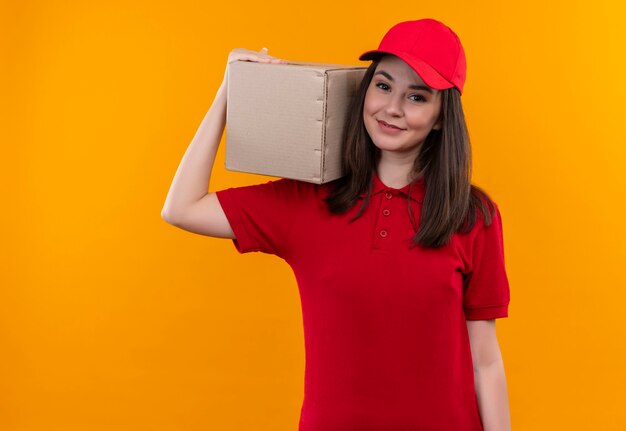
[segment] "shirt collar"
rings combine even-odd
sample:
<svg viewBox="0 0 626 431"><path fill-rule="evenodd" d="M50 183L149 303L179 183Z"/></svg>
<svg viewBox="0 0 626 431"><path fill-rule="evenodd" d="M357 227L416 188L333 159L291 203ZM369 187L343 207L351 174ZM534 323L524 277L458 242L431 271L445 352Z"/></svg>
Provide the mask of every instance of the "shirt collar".
<svg viewBox="0 0 626 431"><path fill-rule="evenodd" d="M425 193L425 182L423 176L414 182L412 188L410 183L400 189L396 189L385 185L380 179L376 171L373 169L372 178L373 183L372 190L372 197L380 193L389 193L393 196L401 195L405 197L409 196L409 189L411 186L411 198L418 203L422 203ZM361 197L366 197L367 191L358 195Z"/></svg>

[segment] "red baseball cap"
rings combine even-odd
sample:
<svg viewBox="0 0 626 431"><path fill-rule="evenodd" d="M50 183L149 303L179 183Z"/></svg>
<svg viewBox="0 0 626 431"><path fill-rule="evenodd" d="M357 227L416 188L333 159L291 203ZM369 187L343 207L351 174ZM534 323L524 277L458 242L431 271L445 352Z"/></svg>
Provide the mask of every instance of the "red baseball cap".
<svg viewBox="0 0 626 431"><path fill-rule="evenodd" d="M384 36L377 50L367 51L360 55L359 60L371 60L386 54L392 54L400 58L415 70L425 83L432 88L441 90L454 87L462 94L466 75L466 59L463 47L457 35L446 25L436 20L429 18L424 19L401 22L393 26Z"/></svg>

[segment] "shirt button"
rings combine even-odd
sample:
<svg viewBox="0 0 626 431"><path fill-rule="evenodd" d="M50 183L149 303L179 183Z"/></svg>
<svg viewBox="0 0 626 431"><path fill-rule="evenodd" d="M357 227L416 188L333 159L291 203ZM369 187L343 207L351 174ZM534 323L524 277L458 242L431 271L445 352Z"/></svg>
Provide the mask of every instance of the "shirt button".
<svg viewBox="0 0 626 431"><path fill-rule="evenodd" d="M388 209L384 209L383 211L383 215L388 216L390 214L390 210Z"/></svg>
<svg viewBox="0 0 626 431"><path fill-rule="evenodd" d="M382 237L386 237L387 235L387 231L385 230L381 230L380 232L380 236Z"/></svg>
<svg viewBox="0 0 626 431"><path fill-rule="evenodd" d="M393 195L392 194L391 192L386 192L385 196L387 199L391 199Z"/></svg>

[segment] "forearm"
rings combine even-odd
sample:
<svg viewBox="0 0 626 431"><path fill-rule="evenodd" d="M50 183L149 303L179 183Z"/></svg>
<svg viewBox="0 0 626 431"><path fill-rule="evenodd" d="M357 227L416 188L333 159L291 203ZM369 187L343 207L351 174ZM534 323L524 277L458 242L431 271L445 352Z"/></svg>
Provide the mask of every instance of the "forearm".
<svg viewBox="0 0 626 431"><path fill-rule="evenodd" d="M475 368L474 377L475 387L481 418L483 425L484 431L511 431L509 406L505 374L502 359L489 365Z"/></svg>
<svg viewBox="0 0 626 431"><path fill-rule="evenodd" d="M224 81L217 91L214 101L202 121L194 137L182 158L172 182L162 212L163 217L173 218L179 212L183 211L206 195L209 187L210 178L217 151L224 129L226 121L227 93L227 81Z"/></svg>

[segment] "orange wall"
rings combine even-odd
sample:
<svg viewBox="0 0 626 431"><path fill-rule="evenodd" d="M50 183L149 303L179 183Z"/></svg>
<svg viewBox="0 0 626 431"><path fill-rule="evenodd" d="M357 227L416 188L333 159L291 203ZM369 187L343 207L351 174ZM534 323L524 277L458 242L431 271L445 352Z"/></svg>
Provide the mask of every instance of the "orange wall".
<svg viewBox="0 0 626 431"><path fill-rule="evenodd" d="M431 2L258 2L124 1L103 2L55 1L4 1L0 6L2 105L1 125L2 239L0 271L0 429L8 431L72 430L297 430L303 385L304 349L298 288L290 268L279 258L258 253L239 255L230 241L190 234L165 223L159 216L174 172L219 87L230 48L269 49L269 54L290 60L369 65L356 59L361 52L375 48L385 31L396 22L430 16L446 23L458 33L467 53L468 71L463 100L474 150L474 182L490 192L501 208L512 298L509 318L498 320L498 335L507 373L513 430L614 430L626 428L625 278L626 234L623 225L626 169L624 56L626 11L622 1ZM217 156L210 191L268 181L269 177L225 171L223 141Z"/></svg>

